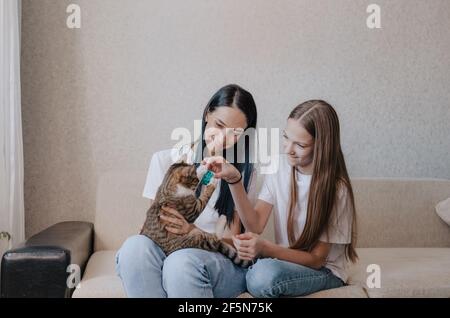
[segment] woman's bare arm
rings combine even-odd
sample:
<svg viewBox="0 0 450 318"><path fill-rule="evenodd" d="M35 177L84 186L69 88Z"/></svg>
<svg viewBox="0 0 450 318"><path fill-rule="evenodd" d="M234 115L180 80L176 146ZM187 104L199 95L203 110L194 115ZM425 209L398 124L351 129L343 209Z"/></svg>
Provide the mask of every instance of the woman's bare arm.
<svg viewBox="0 0 450 318"><path fill-rule="evenodd" d="M231 164L224 158L219 156L206 158L201 162L206 165L206 167L214 172L216 178L223 179L224 181L229 183L229 187L233 197L237 211L247 231L250 231L256 233L262 233L272 210L272 204L259 200L254 208L248 197L242 182L234 183L234 180L242 179L242 174Z"/></svg>

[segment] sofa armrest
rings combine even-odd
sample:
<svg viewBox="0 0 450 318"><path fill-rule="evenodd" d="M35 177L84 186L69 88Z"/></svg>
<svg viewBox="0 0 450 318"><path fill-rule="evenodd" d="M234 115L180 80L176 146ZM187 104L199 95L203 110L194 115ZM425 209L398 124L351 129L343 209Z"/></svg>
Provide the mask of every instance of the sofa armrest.
<svg viewBox="0 0 450 318"><path fill-rule="evenodd" d="M33 236L22 244L6 252L2 257L1 270L1 297L46 297L57 298L70 297L74 289L66 284L70 274L67 267L72 264L78 265L80 269L80 278L84 270L87 262L93 251L93 224L85 222L63 222L54 225Z"/></svg>

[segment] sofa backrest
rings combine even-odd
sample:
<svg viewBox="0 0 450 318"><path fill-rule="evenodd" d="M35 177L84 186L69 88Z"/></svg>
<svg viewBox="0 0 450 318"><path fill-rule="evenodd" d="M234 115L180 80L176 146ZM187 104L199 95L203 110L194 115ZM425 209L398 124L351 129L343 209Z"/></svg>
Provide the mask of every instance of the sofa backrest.
<svg viewBox="0 0 450 318"><path fill-rule="evenodd" d="M446 180L412 179L403 180L397 179L352 179L357 209L358 229L358 247L450 247L450 228L437 215L434 210L434 206L440 201L450 197L450 181ZM95 230L95 250L113 250L118 249L127 237L138 233L144 221L149 205L149 200L142 197L143 188L146 176L146 171L106 172L99 180L96 199ZM270 221L263 236L273 240L273 225ZM263 178L259 176L258 183L259 188Z"/></svg>
<svg viewBox="0 0 450 318"><path fill-rule="evenodd" d="M94 250L115 250L119 248L128 236L138 234L145 220L146 213L149 207L149 200L142 196L146 175L145 171L109 172L102 175L99 180L97 188L95 220L94 223Z"/></svg>
<svg viewBox="0 0 450 318"><path fill-rule="evenodd" d="M435 213L435 205L450 196L450 180L420 179L353 179L352 182L357 212L357 228L358 236L357 247L450 247L450 227Z"/></svg>

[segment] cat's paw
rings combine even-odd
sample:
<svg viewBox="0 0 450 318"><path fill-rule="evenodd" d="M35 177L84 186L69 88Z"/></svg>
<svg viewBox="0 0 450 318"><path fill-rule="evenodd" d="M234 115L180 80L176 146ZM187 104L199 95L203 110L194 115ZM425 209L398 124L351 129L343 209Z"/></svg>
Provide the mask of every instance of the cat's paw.
<svg viewBox="0 0 450 318"><path fill-rule="evenodd" d="M214 177L210 180L209 186L210 185L214 186L214 188L216 187L218 183L218 179Z"/></svg>
<svg viewBox="0 0 450 318"><path fill-rule="evenodd" d="M225 215L221 215L218 220L215 227L215 232L216 236L218 239L222 239L224 236L225 231L227 226L227 222L226 217Z"/></svg>
<svg viewBox="0 0 450 318"><path fill-rule="evenodd" d="M189 236L193 236L202 235L203 232L198 228L195 225L188 233Z"/></svg>
<svg viewBox="0 0 450 318"><path fill-rule="evenodd" d="M216 186L217 188L218 179L214 178L212 178L209 183L206 187L207 189L211 190L215 190Z"/></svg>

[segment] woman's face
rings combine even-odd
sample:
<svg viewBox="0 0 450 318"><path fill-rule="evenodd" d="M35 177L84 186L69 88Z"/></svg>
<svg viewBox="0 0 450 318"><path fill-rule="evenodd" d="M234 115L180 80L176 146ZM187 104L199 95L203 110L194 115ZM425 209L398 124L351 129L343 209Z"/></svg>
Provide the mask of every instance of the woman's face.
<svg viewBox="0 0 450 318"><path fill-rule="evenodd" d="M205 140L207 147L212 155L221 153L223 149L228 149L236 143L242 135L247 127L247 122L245 114L239 109L235 107L227 107L217 107L213 112L208 112L206 117Z"/></svg>
<svg viewBox="0 0 450 318"><path fill-rule="evenodd" d="M292 119L288 119L286 127L283 132L283 143L284 151L287 155L289 162L291 166L299 167L303 168L310 167L313 161L314 139L302 125L296 120Z"/></svg>

